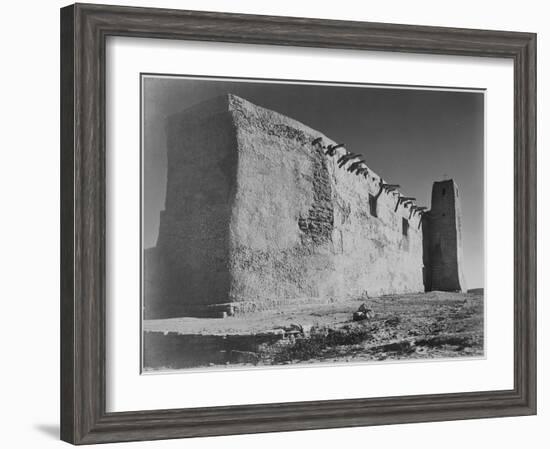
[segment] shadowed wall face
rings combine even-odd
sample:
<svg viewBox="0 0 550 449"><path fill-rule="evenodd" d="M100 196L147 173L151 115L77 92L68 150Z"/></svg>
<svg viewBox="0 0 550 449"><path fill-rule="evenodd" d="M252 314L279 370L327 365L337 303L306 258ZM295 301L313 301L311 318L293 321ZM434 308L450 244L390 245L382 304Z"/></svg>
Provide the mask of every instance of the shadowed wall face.
<svg viewBox="0 0 550 449"><path fill-rule="evenodd" d="M217 99L168 118L166 128L168 153L167 162L168 167L165 210L161 212L159 233L157 245L145 260L146 296L146 307L147 315L158 317L200 313L204 305L211 302L222 303L227 301L230 282L229 263L229 224L235 188L237 159L235 127L225 101Z"/></svg>

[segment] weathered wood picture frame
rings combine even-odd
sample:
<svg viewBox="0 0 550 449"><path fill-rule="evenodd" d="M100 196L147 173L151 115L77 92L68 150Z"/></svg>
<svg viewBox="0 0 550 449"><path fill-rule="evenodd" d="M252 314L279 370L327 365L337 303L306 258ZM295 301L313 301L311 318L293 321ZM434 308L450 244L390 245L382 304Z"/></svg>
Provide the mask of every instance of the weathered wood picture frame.
<svg viewBox="0 0 550 449"><path fill-rule="evenodd" d="M74 444L83 444L358 426L526 415L536 414L536 35L529 33L461 29L174 10L76 4L61 9L61 439ZM106 323L106 226L105 49L107 36L117 36L293 46L510 58L514 65L514 387L509 390L393 397L338 400L106 413L105 329Z"/></svg>

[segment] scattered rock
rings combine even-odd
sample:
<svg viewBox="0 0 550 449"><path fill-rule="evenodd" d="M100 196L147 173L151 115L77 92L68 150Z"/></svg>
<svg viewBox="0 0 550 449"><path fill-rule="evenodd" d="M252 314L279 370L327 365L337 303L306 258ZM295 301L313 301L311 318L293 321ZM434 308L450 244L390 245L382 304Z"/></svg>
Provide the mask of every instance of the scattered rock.
<svg viewBox="0 0 550 449"><path fill-rule="evenodd" d="M353 315L353 321L360 321L364 320L371 319L374 317L374 311L365 304L367 303L363 303Z"/></svg>
<svg viewBox="0 0 550 449"><path fill-rule="evenodd" d="M303 333L303 327L299 324L291 324L285 327L284 326L284 330L288 332L296 332Z"/></svg>
<svg viewBox="0 0 550 449"><path fill-rule="evenodd" d="M411 353L414 349L414 343L406 340L402 341L394 342L371 348L371 351L386 353L390 352L403 353Z"/></svg>
<svg viewBox="0 0 550 449"><path fill-rule="evenodd" d="M229 355L231 363L248 363L257 364L259 360L259 354L252 352L248 351L244 351L232 350Z"/></svg>
<svg viewBox="0 0 550 449"><path fill-rule="evenodd" d="M278 329L277 330L281 331L285 336L290 337L294 337L302 335L304 335L304 329L302 325L293 323L282 327Z"/></svg>
<svg viewBox="0 0 550 449"><path fill-rule="evenodd" d="M371 311L373 310L369 308L366 303L362 303L359 307L357 311L360 312L366 312Z"/></svg>
<svg viewBox="0 0 550 449"><path fill-rule="evenodd" d="M386 326L397 326L401 321L401 320L397 315L386 320L385 323Z"/></svg>

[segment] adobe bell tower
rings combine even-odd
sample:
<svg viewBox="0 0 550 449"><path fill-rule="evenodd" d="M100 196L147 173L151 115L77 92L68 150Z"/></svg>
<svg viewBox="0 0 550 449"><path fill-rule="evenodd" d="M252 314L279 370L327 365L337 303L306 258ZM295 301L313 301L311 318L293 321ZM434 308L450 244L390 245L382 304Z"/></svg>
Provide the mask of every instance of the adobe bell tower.
<svg viewBox="0 0 550 449"><path fill-rule="evenodd" d="M462 249L462 229L460 199L458 188L454 180L450 179L434 183L432 188L431 209L427 215L428 222L425 228L428 232L425 236L429 262L429 271L426 281L426 290L455 291L467 291L462 266L463 262Z"/></svg>

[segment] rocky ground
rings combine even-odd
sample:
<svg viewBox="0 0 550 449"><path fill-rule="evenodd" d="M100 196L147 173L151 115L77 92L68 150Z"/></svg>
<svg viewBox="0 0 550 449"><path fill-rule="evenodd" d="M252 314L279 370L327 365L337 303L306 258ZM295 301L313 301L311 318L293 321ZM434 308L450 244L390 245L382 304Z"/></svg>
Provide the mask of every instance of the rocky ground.
<svg viewBox="0 0 550 449"><path fill-rule="evenodd" d="M198 367L231 367L247 365L284 365L302 363L370 361L484 356L484 336L484 315L483 292L479 290L469 293L432 292L421 294L386 296L339 303L286 308L281 311L218 319L179 318L144 321L144 371L167 370Z"/></svg>

